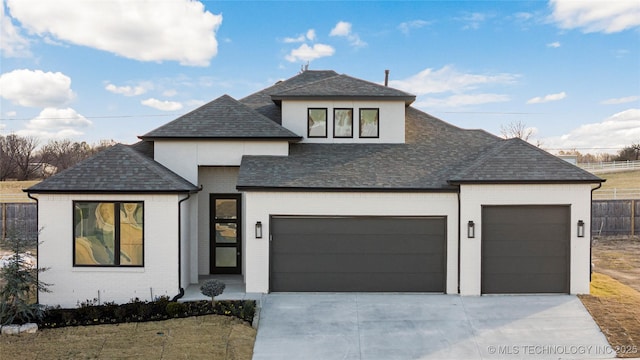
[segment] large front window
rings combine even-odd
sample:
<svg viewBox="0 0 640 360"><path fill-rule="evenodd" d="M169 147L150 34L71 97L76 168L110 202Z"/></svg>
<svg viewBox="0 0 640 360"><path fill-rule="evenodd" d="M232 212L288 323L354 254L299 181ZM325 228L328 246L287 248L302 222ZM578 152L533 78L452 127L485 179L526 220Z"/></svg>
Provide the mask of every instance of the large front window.
<svg viewBox="0 0 640 360"><path fill-rule="evenodd" d="M143 230L144 220L144 207L143 202L79 202L74 202L74 266L144 266Z"/></svg>

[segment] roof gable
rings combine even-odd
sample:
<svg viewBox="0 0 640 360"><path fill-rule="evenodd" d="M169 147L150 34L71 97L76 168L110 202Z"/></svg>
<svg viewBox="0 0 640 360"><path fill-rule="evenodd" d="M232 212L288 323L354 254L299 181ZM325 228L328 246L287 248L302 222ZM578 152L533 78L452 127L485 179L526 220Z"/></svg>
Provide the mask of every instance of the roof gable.
<svg viewBox="0 0 640 360"><path fill-rule="evenodd" d="M602 182L603 180L592 174L550 154L543 150L521 139L513 138L499 142L471 163L463 170L451 176L449 183L553 183L564 182L568 183L583 182L593 183Z"/></svg>
<svg viewBox="0 0 640 360"><path fill-rule="evenodd" d="M277 123L281 124L281 112L279 107L271 100L271 94L287 90L302 85L338 75L335 71L329 70L306 70L293 77L283 81L280 81L269 87L241 99L240 102L252 108Z"/></svg>
<svg viewBox="0 0 640 360"><path fill-rule="evenodd" d="M408 105L412 103L416 96L399 90L371 82L355 78L342 74L295 87L293 88L273 93L271 97L274 101L278 101L286 99L301 99L336 98L388 100L402 100Z"/></svg>
<svg viewBox="0 0 640 360"><path fill-rule="evenodd" d="M299 136L277 124L268 118L251 108L227 95L224 95L140 137L142 139L174 139L178 138L187 139L255 139L300 140Z"/></svg>
<svg viewBox="0 0 640 360"><path fill-rule="evenodd" d="M45 180L27 189L29 193L127 193L160 193L189 192L198 191L197 187L152 159L133 149L133 147L121 144L117 144L106 149L68 169Z"/></svg>

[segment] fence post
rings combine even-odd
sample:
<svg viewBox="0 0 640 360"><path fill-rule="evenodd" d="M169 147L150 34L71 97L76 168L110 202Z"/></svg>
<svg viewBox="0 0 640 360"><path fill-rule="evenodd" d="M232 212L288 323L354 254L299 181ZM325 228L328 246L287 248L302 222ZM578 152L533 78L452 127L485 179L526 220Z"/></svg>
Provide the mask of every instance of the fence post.
<svg viewBox="0 0 640 360"><path fill-rule="evenodd" d="M2 221L1 223L2 227L2 231L0 235L0 240L3 241L6 239L6 224L7 220L6 211L6 203L2 203Z"/></svg>
<svg viewBox="0 0 640 360"><path fill-rule="evenodd" d="M631 200L631 218L630 225L631 223L630 235L633 236L635 235L635 200Z"/></svg>

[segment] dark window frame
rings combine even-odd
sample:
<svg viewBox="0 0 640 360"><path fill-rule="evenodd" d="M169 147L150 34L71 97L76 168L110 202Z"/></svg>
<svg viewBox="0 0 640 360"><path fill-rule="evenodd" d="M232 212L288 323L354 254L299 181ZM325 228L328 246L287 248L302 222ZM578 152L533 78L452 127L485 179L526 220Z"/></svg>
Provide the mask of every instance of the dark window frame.
<svg viewBox="0 0 640 360"><path fill-rule="evenodd" d="M328 136L328 108L308 108L307 111L307 138L327 138ZM309 133L311 133L311 128L310 124L311 120L311 111L313 111L314 110L324 110L325 116L325 126L324 135L322 136L315 135L313 136Z"/></svg>
<svg viewBox="0 0 640 360"><path fill-rule="evenodd" d="M73 267L104 268L144 268L145 264L145 202L138 200L124 200L120 201L110 200L74 200L72 203L72 224L73 228L72 249L72 257ZM114 264L77 264L76 261L76 204L81 204L83 203L108 203L114 205ZM140 203L142 207L142 262L140 265L126 265L120 264L120 206L127 203Z"/></svg>
<svg viewBox="0 0 640 360"><path fill-rule="evenodd" d="M354 119L353 112L353 108L333 108L333 137L336 138L353 138L353 117ZM338 136L336 133L337 126L336 125L336 112L341 110L349 110L351 113L351 120L350 118L351 124L351 131L350 135L346 136Z"/></svg>
<svg viewBox="0 0 640 360"><path fill-rule="evenodd" d="M380 136L380 108L360 108L359 111L359 138L379 138ZM367 136L363 135L363 111L370 111L374 109L377 113L376 132L376 136Z"/></svg>

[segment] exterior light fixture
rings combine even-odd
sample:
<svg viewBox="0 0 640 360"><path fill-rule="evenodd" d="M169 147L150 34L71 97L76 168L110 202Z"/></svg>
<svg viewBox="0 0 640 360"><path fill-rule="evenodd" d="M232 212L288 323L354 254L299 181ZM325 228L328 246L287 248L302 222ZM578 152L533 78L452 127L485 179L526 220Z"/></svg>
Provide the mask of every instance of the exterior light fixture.
<svg viewBox="0 0 640 360"><path fill-rule="evenodd" d="M468 224L467 231L468 229L468 238L475 238L475 224L473 221L469 221Z"/></svg>
<svg viewBox="0 0 640 360"><path fill-rule="evenodd" d="M262 238L262 225L261 221L257 221L255 225L255 237L259 239Z"/></svg>
<svg viewBox="0 0 640 360"><path fill-rule="evenodd" d="M579 220L577 224L577 236L580 237L584 237L585 235L585 224L583 220Z"/></svg>

